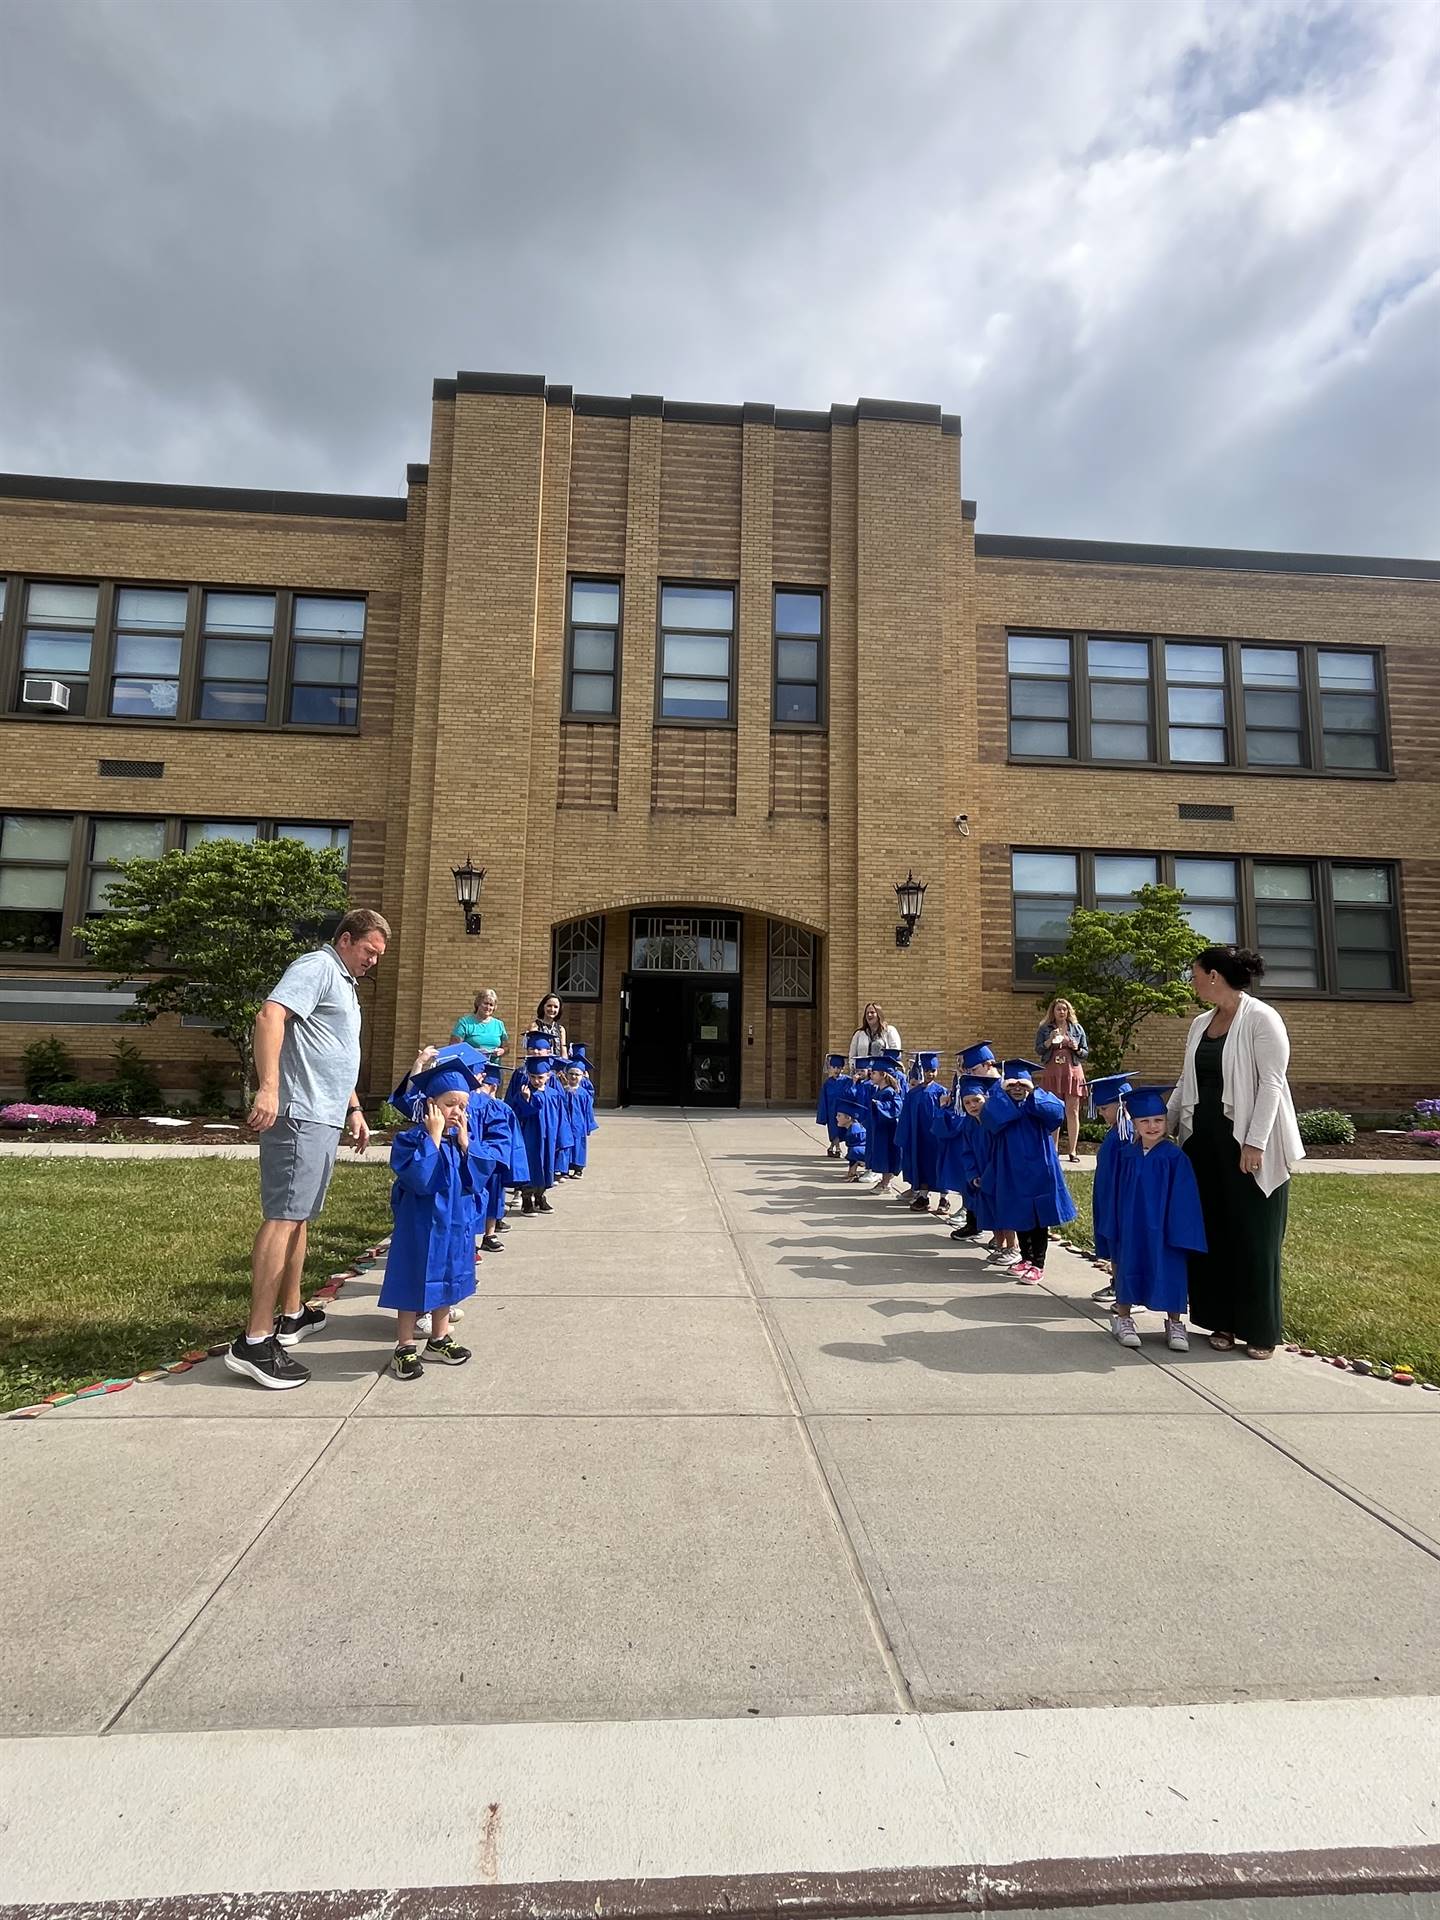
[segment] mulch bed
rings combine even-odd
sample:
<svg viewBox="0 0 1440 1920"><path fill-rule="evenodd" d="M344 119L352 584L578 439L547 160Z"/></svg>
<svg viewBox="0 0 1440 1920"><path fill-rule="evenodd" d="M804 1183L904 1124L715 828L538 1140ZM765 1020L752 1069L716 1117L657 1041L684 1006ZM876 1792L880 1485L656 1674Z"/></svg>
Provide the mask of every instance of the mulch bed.
<svg viewBox="0 0 1440 1920"><path fill-rule="evenodd" d="M1351 1146L1316 1145L1306 1147L1306 1157L1315 1160L1338 1159L1354 1159L1384 1161L1413 1160L1440 1162L1440 1148L1399 1138L1387 1137L1360 1132Z"/></svg>

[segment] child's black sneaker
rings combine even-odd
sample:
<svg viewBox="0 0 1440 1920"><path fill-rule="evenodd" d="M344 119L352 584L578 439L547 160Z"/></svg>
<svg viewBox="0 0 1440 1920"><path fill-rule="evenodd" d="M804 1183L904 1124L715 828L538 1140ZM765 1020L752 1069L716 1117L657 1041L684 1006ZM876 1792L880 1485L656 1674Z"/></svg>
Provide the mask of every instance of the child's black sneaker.
<svg viewBox="0 0 1440 1920"><path fill-rule="evenodd" d="M390 1364L390 1370L397 1379L405 1381L416 1380L423 1375L424 1367L415 1346L401 1346L396 1349Z"/></svg>
<svg viewBox="0 0 1440 1920"><path fill-rule="evenodd" d="M482 1250L486 1252L496 1253L506 1250L498 1235L488 1234L482 1238L481 1244Z"/></svg>
<svg viewBox="0 0 1440 1920"><path fill-rule="evenodd" d="M441 1339L431 1339L426 1342L425 1356L448 1366L459 1366L468 1362L472 1356L471 1350L457 1344L452 1335L448 1334Z"/></svg>
<svg viewBox="0 0 1440 1920"><path fill-rule="evenodd" d="M327 1314L323 1309L306 1302L297 1316L282 1315L277 1318L275 1337L281 1346L287 1348L293 1347L310 1334L323 1330L327 1323Z"/></svg>
<svg viewBox="0 0 1440 1920"><path fill-rule="evenodd" d="M536 1211L540 1213L552 1213L554 1208L543 1193L538 1196L536 1203Z"/></svg>
<svg viewBox="0 0 1440 1920"><path fill-rule="evenodd" d="M242 1333L225 1353L225 1366L231 1371L249 1378L266 1389L282 1390L303 1386L311 1379L310 1371L286 1352L273 1336L251 1344Z"/></svg>

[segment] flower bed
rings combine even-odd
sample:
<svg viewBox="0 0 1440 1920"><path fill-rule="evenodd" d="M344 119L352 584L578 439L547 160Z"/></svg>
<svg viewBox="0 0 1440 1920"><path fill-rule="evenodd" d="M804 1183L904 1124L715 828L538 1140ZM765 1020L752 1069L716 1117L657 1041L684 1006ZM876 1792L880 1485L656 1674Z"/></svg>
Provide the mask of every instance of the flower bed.
<svg viewBox="0 0 1440 1920"><path fill-rule="evenodd" d="M40 1102L17 1102L0 1108L0 1127L29 1131L43 1131L53 1136L95 1128L98 1114L89 1108Z"/></svg>

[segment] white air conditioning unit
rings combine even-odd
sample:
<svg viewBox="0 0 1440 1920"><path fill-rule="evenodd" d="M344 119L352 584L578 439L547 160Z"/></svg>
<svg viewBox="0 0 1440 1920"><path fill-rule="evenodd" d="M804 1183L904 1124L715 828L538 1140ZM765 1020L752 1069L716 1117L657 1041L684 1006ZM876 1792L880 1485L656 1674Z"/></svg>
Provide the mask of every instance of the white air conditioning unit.
<svg viewBox="0 0 1440 1920"><path fill-rule="evenodd" d="M28 677L22 680L21 705L68 713L71 699L71 689L63 683L53 680Z"/></svg>

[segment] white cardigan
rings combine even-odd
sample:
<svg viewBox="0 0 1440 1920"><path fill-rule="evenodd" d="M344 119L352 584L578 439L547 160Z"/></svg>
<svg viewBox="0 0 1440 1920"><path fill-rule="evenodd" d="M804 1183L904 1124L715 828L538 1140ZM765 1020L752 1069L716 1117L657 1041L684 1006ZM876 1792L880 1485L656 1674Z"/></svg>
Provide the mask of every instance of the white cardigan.
<svg viewBox="0 0 1440 1920"><path fill-rule="evenodd" d="M858 1058L871 1056L871 1037L863 1027L854 1031L849 1051L849 1059L852 1065ZM900 1035L895 1027L887 1023L876 1037L881 1043L883 1049L899 1051L901 1047Z"/></svg>
<svg viewBox="0 0 1440 1920"><path fill-rule="evenodd" d="M1305 1156L1286 1075L1290 1051L1288 1033L1279 1014L1267 1004L1242 991L1236 1015L1226 1037L1223 1059L1223 1108L1239 1144L1262 1148L1263 1158L1256 1180L1267 1197L1282 1185ZM1209 1008L1194 1020L1188 1034L1183 1073L1168 1102L1169 1120L1182 1143L1191 1134L1197 1095L1195 1060L1198 1045L1214 1014Z"/></svg>

